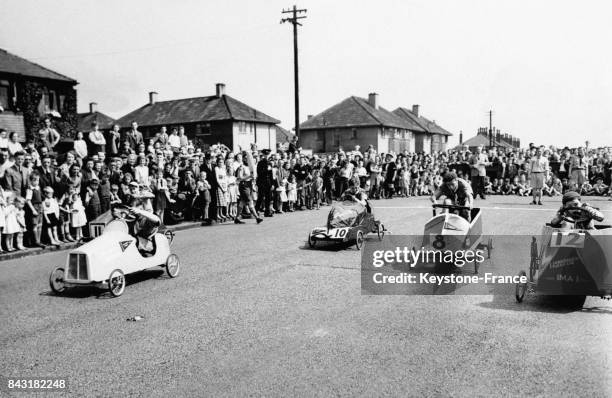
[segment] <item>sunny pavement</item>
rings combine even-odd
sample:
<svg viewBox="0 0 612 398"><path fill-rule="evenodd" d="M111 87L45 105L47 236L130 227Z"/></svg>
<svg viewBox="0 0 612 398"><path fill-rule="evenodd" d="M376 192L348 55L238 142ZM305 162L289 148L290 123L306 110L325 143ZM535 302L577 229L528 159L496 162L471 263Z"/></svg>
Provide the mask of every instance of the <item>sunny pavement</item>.
<svg viewBox="0 0 612 398"><path fill-rule="evenodd" d="M360 290L360 255L356 248L309 250L305 241L311 228L325 223L328 207L269 218L260 226L249 220L241 226L231 224L179 231L172 248L180 256L182 269L179 278L171 279L155 269L131 278L123 297L111 299L107 293L96 289L80 290L61 297L52 295L48 286L49 271L65 262L67 251L0 262L0 303L2 310L0 375L13 377L36 376L68 377L72 396L356 396L603 396L612 396L612 304L597 298L588 298L583 311L565 311L536 298L518 305L514 296L366 296ZM538 234L558 206L559 198L546 198L546 206L529 206L527 198L491 197L476 204L482 206L485 234ZM432 215L426 198L374 201L375 212L393 235L422 233L424 224ZM612 219L612 203L602 198L589 200ZM136 323L125 320L138 314L145 319Z"/></svg>

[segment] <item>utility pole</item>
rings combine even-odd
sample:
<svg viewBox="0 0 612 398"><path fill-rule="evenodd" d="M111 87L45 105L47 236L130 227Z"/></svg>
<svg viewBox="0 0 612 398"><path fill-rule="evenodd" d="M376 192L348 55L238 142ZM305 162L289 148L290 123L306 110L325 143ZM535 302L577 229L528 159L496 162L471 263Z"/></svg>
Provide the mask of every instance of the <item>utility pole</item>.
<svg viewBox="0 0 612 398"><path fill-rule="evenodd" d="M493 144L493 137L492 120L492 115L493 111L491 109L489 112L489 149L492 148Z"/></svg>
<svg viewBox="0 0 612 398"><path fill-rule="evenodd" d="M298 16L298 14L307 13L307 9L299 9L294 5L292 9L284 10L283 8L282 14L292 14L292 17L283 18L280 23L290 22L293 26L294 62L294 81L295 103L295 133L299 141L299 89L298 66L298 52L297 25L303 26L297 21L300 19L305 19L306 15Z"/></svg>

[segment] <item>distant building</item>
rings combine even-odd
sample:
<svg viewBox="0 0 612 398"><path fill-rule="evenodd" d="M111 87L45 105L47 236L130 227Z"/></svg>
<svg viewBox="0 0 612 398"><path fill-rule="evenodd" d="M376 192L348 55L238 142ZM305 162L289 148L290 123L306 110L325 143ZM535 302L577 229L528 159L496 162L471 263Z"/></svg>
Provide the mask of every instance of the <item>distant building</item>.
<svg viewBox="0 0 612 398"><path fill-rule="evenodd" d="M480 127L477 132L477 135L463 142L463 135L460 134L459 144L453 149L460 150L470 150L472 153L477 147L481 147L487 150L494 147L500 149L516 149L520 148L520 139L506 133L502 133L499 129L493 129L492 137L489 136L489 129L485 127Z"/></svg>
<svg viewBox="0 0 612 398"><path fill-rule="evenodd" d="M163 101L157 101L157 92L149 92L149 102L143 106L118 119L116 123L124 129L129 129L132 121L136 121L145 139L154 136L162 126L166 126L170 134L172 127L184 126L186 135L196 142L205 146L221 143L236 151L239 146L246 149L252 143L256 143L259 149L276 149L276 127L280 121L225 94L225 84L220 83L216 85L216 94L212 96L200 97Z"/></svg>
<svg viewBox="0 0 612 398"><path fill-rule="evenodd" d="M52 118L54 126L58 131L63 139L72 137L77 128L77 94L75 88L77 81L13 54L0 48L0 106L3 110L0 114L0 128L17 132L22 140L27 137L29 139L38 139L37 131L44 126L44 119L47 115Z"/></svg>
<svg viewBox="0 0 612 398"><path fill-rule="evenodd" d="M306 149L311 149L314 153L338 151L339 148L350 150L356 145L360 145L364 151L371 145L379 152L400 152L414 150L414 139L412 130L421 128L419 126L390 112L379 105L378 93L370 93L368 99L352 96L314 116L310 117L300 125L300 146Z"/></svg>
<svg viewBox="0 0 612 398"><path fill-rule="evenodd" d="M420 115L419 109L419 105L413 105L412 110L400 107L393 111L394 114L416 124L420 128L413 130L415 141L414 151L418 153L429 153L433 152L444 151L447 149L448 137L453 135L452 134L432 121Z"/></svg>
<svg viewBox="0 0 612 398"><path fill-rule="evenodd" d="M83 113L78 113L78 130L85 134L90 131L93 122L97 122L99 130L103 131L107 131L112 129L115 119L103 113L98 111L97 107L97 103L93 102L89 104L89 112Z"/></svg>

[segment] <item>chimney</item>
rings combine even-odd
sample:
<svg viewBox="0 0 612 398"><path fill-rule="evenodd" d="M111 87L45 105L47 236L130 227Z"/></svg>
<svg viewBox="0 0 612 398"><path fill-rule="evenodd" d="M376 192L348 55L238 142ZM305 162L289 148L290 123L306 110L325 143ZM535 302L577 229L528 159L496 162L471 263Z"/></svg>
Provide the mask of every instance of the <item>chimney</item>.
<svg viewBox="0 0 612 398"><path fill-rule="evenodd" d="M157 101L157 97L158 93L153 91L154 92L149 92L149 104L152 105L156 103Z"/></svg>
<svg viewBox="0 0 612 398"><path fill-rule="evenodd" d="M412 113L416 115L418 118L419 114L419 106L418 104L414 104L412 107Z"/></svg>
<svg viewBox="0 0 612 398"><path fill-rule="evenodd" d="M90 102L89 105L89 113L93 114L93 113L97 112L97 105L99 105L95 102Z"/></svg>
<svg viewBox="0 0 612 398"><path fill-rule="evenodd" d="M461 145L463 142L463 136L462 131L460 131L459 138L459 144Z"/></svg>
<svg viewBox="0 0 612 398"><path fill-rule="evenodd" d="M223 83L217 83L216 86L216 95L217 97L221 97L225 95L225 84Z"/></svg>
<svg viewBox="0 0 612 398"><path fill-rule="evenodd" d="M368 96L368 102L373 108L378 109L378 94L376 93L370 93Z"/></svg>
<svg viewBox="0 0 612 398"><path fill-rule="evenodd" d="M314 115L307 115L307 120L310 120L313 116Z"/></svg>

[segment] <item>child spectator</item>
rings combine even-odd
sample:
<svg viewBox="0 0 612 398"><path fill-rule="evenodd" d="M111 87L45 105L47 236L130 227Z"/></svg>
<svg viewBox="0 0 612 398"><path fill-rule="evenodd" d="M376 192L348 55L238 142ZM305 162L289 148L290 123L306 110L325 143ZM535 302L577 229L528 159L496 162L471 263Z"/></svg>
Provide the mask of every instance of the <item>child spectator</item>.
<svg viewBox="0 0 612 398"><path fill-rule="evenodd" d="M42 209L43 215L43 226L47 234L48 239L51 245L59 245L60 243L57 234L57 227L59 224L59 205L57 201L53 196L54 192L53 188L49 187L44 187L44 196Z"/></svg>
<svg viewBox="0 0 612 398"><path fill-rule="evenodd" d="M27 205L26 210L26 218L30 236L30 245L34 247L44 247L41 241L42 225L43 221L42 208L43 196L40 187L40 178L38 172L30 174L29 184L26 193L25 201Z"/></svg>
<svg viewBox="0 0 612 398"><path fill-rule="evenodd" d="M23 235L26 230L25 215L24 208L26 200L21 197L11 196L7 202L8 204L5 211L6 215L4 240L6 251L11 252L17 250L24 250L23 241ZM16 239L16 245L13 244Z"/></svg>
<svg viewBox="0 0 612 398"><path fill-rule="evenodd" d="M287 191L288 209L289 213L294 211L294 207L297 200L297 186L296 179L295 175L291 175L289 181Z"/></svg>
<svg viewBox="0 0 612 398"><path fill-rule="evenodd" d="M103 170L100 174L101 178L99 183L98 194L99 192L100 201L101 213L104 213L110 210L111 198L111 185L109 180L110 176L110 172L107 170Z"/></svg>
<svg viewBox="0 0 612 398"><path fill-rule="evenodd" d="M84 206L81 199L77 189L73 186L69 191L71 196L70 203L70 208L71 214L70 221L71 225L75 230L75 238L77 241L81 241L83 237L82 232L82 227L86 225L87 219Z"/></svg>
<svg viewBox="0 0 612 398"><path fill-rule="evenodd" d="M101 213L101 209L100 198L98 193L99 183L99 179L93 179L89 181L89 185L86 190L85 197L85 212L88 220L95 220Z"/></svg>
<svg viewBox="0 0 612 398"><path fill-rule="evenodd" d="M603 179L599 177L596 181L595 185L593 187L593 195L603 196L607 194L608 186L604 184Z"/></svg>
<svg viewBox="0 0 612 398"><path fill-rule="evenodd" d="M198 180L196 184L196 195L194 198L194 207L200 210L200 219L205 223L210 224L209 208L211 200L211 186L207 180L207 174L205 171L201 171Z"/></svg>
<svg viewBox="0 0 612 398"><path fill-rule="evenodd" d="M0 186L0 236L2 236L2 234L5 228L6 224L6 196L4 191L1 185ZM0 244L0 253L4 252L3 251L1 241Z"/></svg>
<svg viewBox="0 0 612 398"><path fill-rule="evenodd" d="M72 195L71 191L73 186L69 186L60 199L58 203L60 212L59 217L60 227L59 231L61 236L59 236L60 241L66 243L70 242L74 242L74 238L71 236L70 229L70 223Z"/></svg>

